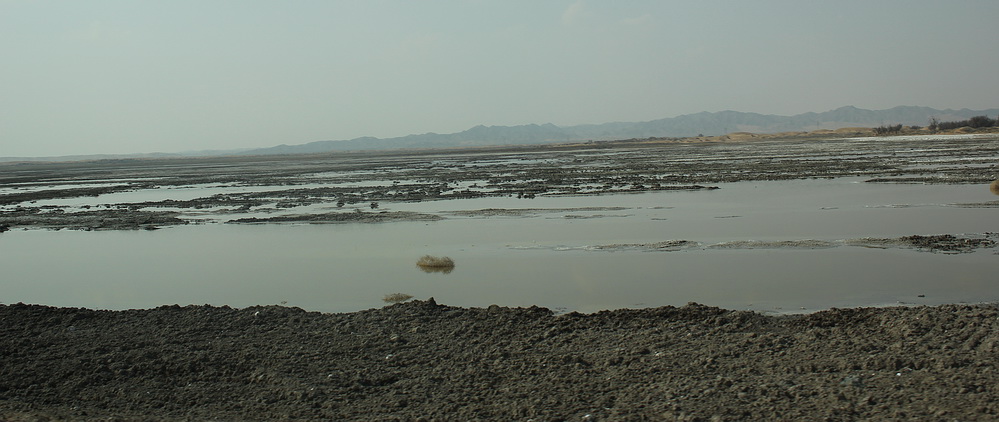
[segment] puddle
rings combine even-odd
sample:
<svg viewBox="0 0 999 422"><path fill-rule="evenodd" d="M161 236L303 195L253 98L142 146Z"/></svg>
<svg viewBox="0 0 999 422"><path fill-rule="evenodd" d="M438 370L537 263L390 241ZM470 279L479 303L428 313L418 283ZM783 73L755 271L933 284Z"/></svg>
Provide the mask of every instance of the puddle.
<svg viewBox="0 0 999 422"><path fill-rule="evenodd" d="M0 301L112 309L145 308L174 303L243 306L284 303L315 311L344 312L384 306L386 296L397 294L459 306L543 306L564 311L590 312L621 307L679 306L691 301L719 307L775 312L806 312L830 307L999 301L999 283L995 277L996 249L979 247L957 251L933 251L926 239L902 238L913 235L958 235L940 240L959 249L965 240L993 236L999 182L985 183L999 147L999 138L989 137L867 138L831 141L686 144L614 149L597 148L485 151L461 153L339 154L335 157L220 158L216 160L124 162L117 166L38 165L2 175L0 212L5 213L0 236ZM111 229L114 217L127 222L116 227L162 229L150 231L78 231L20 230L35 217L58 219L82 210L80 229ZM415 261L425 255L452 257L454 267L418 267ZM148 222L152 212L176 212L178 216Z"/></svg>
<svg viewBox="0 0 999 422"><path fill-rule="evenodd" d="M810 311L834 307L903 303L928 304L999 301L999 282L995 278L995 249L952 255L892 247L886 239L915 234L974 233L994 226L994 209L949 206L994 198L985 185L872 185L855 179L722 183L719 190L522 199L505 197L411 203L383 203L379 211L411 211L445 216L441 221L346 224L205 225L174 227L150 232L119 231L101 232L14 230L0 234L1 301L113 309L144 308L176 303L245 306L282 303L316 311L343 312L383 306L385 296L398 293L458 306L541 306L586 312L625 307L679 306L694 301L714 306L770 312ZM452 257L457 265L447 271L420 271L415 262L426 254ZM868 239L869 248L851 244L849 239ZM889 207L894 204L921 204L913 207Z"/></svg>

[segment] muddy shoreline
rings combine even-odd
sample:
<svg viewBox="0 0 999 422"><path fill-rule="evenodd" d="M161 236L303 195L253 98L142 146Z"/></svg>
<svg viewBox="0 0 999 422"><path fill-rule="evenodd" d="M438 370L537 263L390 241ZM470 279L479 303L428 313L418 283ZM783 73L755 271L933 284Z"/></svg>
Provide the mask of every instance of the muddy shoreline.
<svg viewBox="0 0 999 422"><path fill-rule="evenodd" d="M364 152L290 156L266 156L166 159L135 159L56 163L0 163L0 224L10 229L25 228L100 230L153 229L172 225L215 223L347 222L422 221L449 215L385 214L378 207L385 204L495 197L520 198L530 210L530 199L542 196L583 196L660 191L714 190L718 184L742 181L774 181L819 178L863 177L867 183L940 184L987 184L999 178L994 161L999 154L999 134L869 137L859 133L799 134L795 137L753 137L738 141L730 139L636 140L560 145L417 151ZM183 199L168 198L173 191L207 189L228 191ZM138 201L117 200L115 194L141 193L153 199ZM955 206L997 207L999 200Z"/></svg>
<svg viewBox="0 0 999 422"><path fill-rule="evenodd" d="M696 305L605 311L589 314L554 312L545 308L460 308L429 299L351 313L321 313L283 306L164 306L153 309L110 311L0 303L0 420L25 421L66 420L539 420L996 420L999 414L999 308L994 304L842 309L779 316ZM435 151L407 151L288 156L13 164L0 164L0 242L9 230L148 230L186 224L358 224L449 219L512 218L569 213L564 218L609 218L627 211L624 207L542 208L531 204L539 196L579 196L678 190L713 190L728 182L851 177L870 183L988 184L998 178L999 134L932 139L904 137L870 138L839 134L829 137L625 141L575 145ZM984 226L979 233L922 233L890 238L747 240L705 244L695 239L663 239L657 242L597 244L593 250L679 251L691 248L904 248L927 253L960 254L996 248L999 235ZM430 213L395 210L393 204L488 197L516 198L523 207L452 210ZM971 208L999 208L999 200L948 205Z"/></svg>
<svg viewBox="0 0 999 422"><path fill-rule="evenodd" d="M999 415L999 309L994 305L834 309L807 315L773 316L696 305L558 315L545 308L457 308L435 303L432 298L347 314L325 314L278 306L249 307L167 306L147 310L105 311L25 305L0 305L0 419L16 421L67 420L601 420L995 420Z"/></svg>

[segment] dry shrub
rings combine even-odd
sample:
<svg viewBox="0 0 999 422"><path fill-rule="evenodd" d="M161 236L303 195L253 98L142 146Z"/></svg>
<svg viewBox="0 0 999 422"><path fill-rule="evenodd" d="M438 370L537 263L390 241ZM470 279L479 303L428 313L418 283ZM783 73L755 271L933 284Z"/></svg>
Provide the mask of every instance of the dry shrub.
<svg viewBox="0 0 999 422"><path fill-rule="evenodd" d="M990 185L990 191L994 194L999 195L999 180L995 180L997 181L993 181Z"/></svg>
<svg viewBox="0 0 999 422"><path fill-rule="evenodd" d="M439 272L447 274L454 270L455 264L453 260L449 257L438 257L426 255L417 260L417 266L426 273Z"/></svg>
<svg viewBox="0 0 999 422"><path fill-rule="evenodd" d="M418 260L417 265L423 267L432 267L436 268L451 267L455 267L454 261L449 257L436 257L428 255L425 255Z"/></svg>
<svg viewBox="0 0 999 422"><path fill-rule="evenodd" d="M400 293L389 294L384 296L383 301L390 303L399 303L404 302L412 298L413 296L408 294Z"/></svg>

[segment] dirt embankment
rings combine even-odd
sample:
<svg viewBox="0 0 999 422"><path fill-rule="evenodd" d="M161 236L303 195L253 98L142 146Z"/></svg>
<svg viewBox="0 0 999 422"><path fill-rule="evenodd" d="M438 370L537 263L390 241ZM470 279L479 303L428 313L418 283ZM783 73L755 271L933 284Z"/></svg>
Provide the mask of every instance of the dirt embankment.
<svg viewBox="0 0 999 422"><path fill-rule="evenodd" d="M457 308L428 301L411 302L350 314L324 314L277 306L245 308L194 306L111 312L23 305L0 305L0 420L763 420L996 420L999 416L999 311L994 305L832 310L809 315L776 317L695 305L555 316L545 308Z"/></svg>

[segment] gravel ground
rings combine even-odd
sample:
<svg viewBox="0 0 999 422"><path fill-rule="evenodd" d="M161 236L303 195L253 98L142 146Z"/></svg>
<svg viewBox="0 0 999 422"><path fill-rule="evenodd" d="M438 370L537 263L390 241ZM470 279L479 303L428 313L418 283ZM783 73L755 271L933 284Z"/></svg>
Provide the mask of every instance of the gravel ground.
<svg viewBox="0 0 999 422"><path fill-rule="evenodd" d="M429 299L347 314L324 314L277 306L255 307L167 306L147 310L103 311L18 304L0 306L0 420L536 420L846 420L869 419L924 420L996 420L999 416L999 309L994 305L836 309L805 315L771 316L698 305L557 315L545 308L455 308Z"/></svg>

